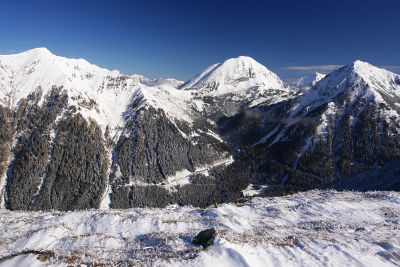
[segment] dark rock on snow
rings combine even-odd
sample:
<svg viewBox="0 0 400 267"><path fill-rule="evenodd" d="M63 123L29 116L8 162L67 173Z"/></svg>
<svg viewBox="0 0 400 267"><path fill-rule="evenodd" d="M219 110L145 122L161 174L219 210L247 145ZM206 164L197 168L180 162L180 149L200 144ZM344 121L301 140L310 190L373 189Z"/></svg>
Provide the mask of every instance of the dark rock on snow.
<svg viewBox="0 0 400 267"><path fill-rule="evenodd" d="M216 230L214 228L210 228L202 231L192 239L192 244L197 245L199 245L203 247L203 249L207 249L209 247L213 245L213 242L217 234Z"/></svg>

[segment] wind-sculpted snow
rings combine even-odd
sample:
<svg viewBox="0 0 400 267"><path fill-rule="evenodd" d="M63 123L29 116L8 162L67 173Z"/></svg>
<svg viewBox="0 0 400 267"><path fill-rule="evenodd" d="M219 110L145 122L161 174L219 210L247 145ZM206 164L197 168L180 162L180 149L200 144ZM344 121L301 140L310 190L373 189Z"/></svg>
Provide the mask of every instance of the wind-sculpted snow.
<svg viewBox="0 0 400 267"><path fill-rule="evenodd" d="M219 207L200 209L186 207L170 206L165 209L140 209L100 211L60 212L13 212L5 210L0 210L0 266L17 266L22 264L36 266L56 264L62 266L84 264L100 264L116 266L136 265L171 266L394 266L400 264L400 194L392 192L372 192L366 193L323 191L311 191L290 196L275 198L255 198L245 204L224 204ZM218 234L213 246L206 252L200 247L191 244L191 239L200 231L214 226Z"/></svg>

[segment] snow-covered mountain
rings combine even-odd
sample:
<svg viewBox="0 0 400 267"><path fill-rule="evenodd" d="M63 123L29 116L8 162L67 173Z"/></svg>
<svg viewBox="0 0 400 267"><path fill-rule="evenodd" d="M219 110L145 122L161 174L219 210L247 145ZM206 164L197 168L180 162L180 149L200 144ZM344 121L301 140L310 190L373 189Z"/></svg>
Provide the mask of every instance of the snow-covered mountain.
<svg viewBox="0 0 400 267"><path fill-rule="evenodd" d="M162 206L178 198L177 194L170 196L171 187L187 185L186 191L190 190L190 178L193 173L208 175L208 171L217 166L221 167L232 162L230 154L223 146L214 124L201 117L198 110L202 108L201 103L193 110L191 93L176 88L183 83L173 79L152 80L140 75L124 75L117 71L110 71L93 65L82 59L70 59L54 55L44 47L17 54L0 56L0 103L2 110L3 127L7 132L0 141L1 155L0 184L1 204L11 209L65 209L114 205L118 207L127 200L117 199L116 194L127 194L133 190L157 185L161 193L151 192L169 198ZM63 197L70 204L61 204L57 190L63 190L67 197ZM68 188L66 177L81 177L81 181L74 179ZM97 184L91 189L83 189L81 183ZM81 163L87 158L93 158L83 170ZM147 201L151 199L136 191L135 195ZM71 157L75 158L68 168L62 171ZM71 150L69 141L80 145ZM135 205L161 205L157 204L146 204L136 201ZM21 190L27 192L20 198ZM67 143L66 136L72 137ZM76 189L73 194L67 192ZM88 195L83 191L88 190Z"/></svg>
<svg viewBox="0 0 400 267"><path fill-rule="evenodd" d="M339 69L332 72L316 83L314 87L295 99L292 99L288 102L287 119L284 119L290 122L281 130L285 131L295 124L307 117L314 116L321 116L320 120L314 119L313 124L318 124L317 133L327 133L327 127L335 127L335 121L340 118L346 113L351 114L352 126L357 122L358 118L361 114L369 109L373 108L375 113L374 119L387 121L398 120L400 112L400 75L375 67L368 63L357 60ZM330 122L331 118L333 121L331 126Z"/></svg>
<svg viewBox="0 0 400 267"><path fill-rule="evenodd" d="M201 73L183 85L182 89L186 90L191 88L195 88L199 90L199 93L214 95L218 95L235 92L241 93L241 91L251 88L256 87L261 90L270 89L286 89L285 85L276 74L270 71L266 67L249 57L242 56L229 59L222 63L215 64L207 68Z"/></svg>
<svg viewBox="0 0 400 267"><path fill-rule="evenodd" d="M271 104L286 100L293 97L293 93L285 83L274 73L269 70L264 66L253 59L245 56L229 59L222 63L215 64L209 67L189 81L182 85L181 90L190 92L194 98L206 103L204 107L206 113L212 118L217 119L222 116L231 116L238 112L239 108L254 106L263 103Z"/></svg>
<svg viewBox="0 0 400 267"><path fill-rule="evenodd" d="M349 109L353 109L358 106L356 111L360 112L364 110L367 105L373 104L383 112L388 112L380 117L383 119L390 119L391 115L398 117L399 115L396 110L400 108L400 75L391 72L386 70L375 67L368 63L358 60L330 73L326 77L316 84L314 88L300 98L299 104L294 107L291 114L293 116L297 115L297 112L307 110L306 112L310 112L322 104L328 103L332 111L333 107L332 105L336 105L335 115L339 110L344 111Z"/></svg>
<svg viewBox="0 0 400 267"><path fill-rule="evenodd" d="M365 169L373 167L396 158L400 155L400 75L373 66L368 63L360 61L355 61L329 74L304 93L287 101L271 106L261 106L234 117L230 122L226 123L224 131L243 147L248 147L248 153L255 164L256 172L255 182L281 185L286 185L288 192L297 188L304 189L326 183L355 174Z"/></svg>
<svg viewBox="0 0 400 267"><path fill-rule="evenodd" d="M276 194L308 189L392 160L400 153L399 121L400 85L399 75L375 67L365 62L357 61L329 74L311 88L300 93L293 90L268 69L249 57L238 57L213 65L186 83L172 79L149 79L140 75L126 75L98 67L82 59L72 59L56 56L43 47L17 54L0 56L0 205L9 209L40 210L56 209L61 210L100 208L162 207L174 203L202 206L241 199L243 189L260 187L265 194Z"/></svg>
<svg viewBox="0 0 400 267"><path fill-rule="evenodd" d="M374 66L366 62L357 60L336 71L331 73L317 85L317 89L320 95L329 95L333 97L345 90L351 91L350 98L352 102L355 98L360 97L370 98L375 101L379 102L383 102L385 97L396 98L400 97L400 75L391 72Z"/></svg>
<svg viewBox="0 0 400 267"><path fill-rule="evenodd" d="M71 59L57 56L53 54L46 48L37 48L18 54L0 56L0 103L10 108L15 108L21 99L25 98L34 91L40 89L42 93L40 104L46 95L55 87L63 87L63 91L67 92L69 99L69 104L81 107L81 113L87 118L91 118L101 125L104 131L107 125L114 129L123 126L124 122L123 114L130 103L134 101L133 97L143 97L146 103L156 108L161 108L169 115L180 120L191 121L188 109L186 107L185 101L189 101L188 95L176 89L181 82L171 79L152 80L140 75L124 75L117 71L110 71L89 63L83 59ZM90 108L83 103L94 103L94 108Z"/></svg>
<svg viewBox="0 0 400 267"><path fill-rule="evenodd" d="M291 84L295 89L300 90L306 90L312 88L315 84L326 76L326 74L320 74L322 73L315 72L315 73L303 76L298 79Z"/></svg>

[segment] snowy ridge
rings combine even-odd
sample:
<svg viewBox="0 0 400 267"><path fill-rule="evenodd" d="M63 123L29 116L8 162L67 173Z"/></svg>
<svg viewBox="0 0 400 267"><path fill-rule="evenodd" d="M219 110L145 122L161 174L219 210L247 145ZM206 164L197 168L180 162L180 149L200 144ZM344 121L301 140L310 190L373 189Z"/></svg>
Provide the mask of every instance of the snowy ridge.
<svg viewBox="0 0 400 267"><path fill-rule="evenodd" d="M186 82L178 80L177 80L173 78L166 78L168 79L158 78L160 79L156 79L150 82L155 85L167 85L171 86L175 88L177 88L181 86Z"/></svg>
<svg viewBox="0 0 400 267"><path fill-rule="evenodd" d="M0 266L21 266L22 261L27 265L46 265L57 264L61 266L85 264L89 265L100 264L111 266L141 265L162 266L336 266L396 266L400 264L400 235L399 228L400 194L395 192L371 192L367 193L324 191L309 191L285 197L269 198L254 198L250 202L239 205L231 204L224 204L216 208L198 209L187 207L171 206L164 209L144 209L68 212L13 212L6 210L0 210L0 237L2 241L0 248ZM218 234L213 246L207 252L189 242L200 231L214 226ZM49 253L42 263L37 256L40 251Z"/></svg>
<svg viewBox="0 0 400 267"><path fill-rule="evenodd" d="M146 103L149 104L157 109L159 108L165 111L166 113L174 118L191 123L193 122L191 114L193 113L188 106L191 101L190 95L184 91L178 90L174 87L165 84L163 85L159 85L155 87L143 85L140 87L142 95L146 99Z"/></svg>
<svg viewBox="0 0 400 267"><path fill-rule="evenodd" d="M331 102L338 95L346 90L348 94L348 100L350 103L360 99L361 98L366 99L368 102L373 101L376 103L386 103L382 95L395 99L400 99L400 75L391 72L371 65L367 63L358 60L349 64L338 70L333 71L320 81L316 83L315 87L302 96L299 102L292 110L291 115L294 116L306 107L310 111L319 106L325 103Z"/></svg>
<svg viewBox="0 0 400 267"><path fill-rule="evenodd" d="M317 135L325 138L327 133L327 129L331 122L341 117L345 111L351 112L351 116L357 117L369 104L373 104L377 109L376 117L386 120L390 123L393 118L399 120L400 96L400 75L391 72L374 66L368 63L357 60L345 66L328 74L311 88L292 101L288 110L288 114L287 123L282 127L277 136L268 146L271 146L285 136L286 132L290 126L311 118L305 118L312 112L326 103L326 110L322 113L320 123L317 127ZM278 126L275 129L253 145L255 145L266 142L270 136L277 133ZM337 99L340 94L345 94L345 101L342 103ZM357 110L351 110L354 104L358 105ZM378 106L384 103L383 107ZM309 148L308 144L305 149Z"/></svg>
<svg viewBox="0 0 400 267"><path fill-rule="evenodd" d="M60 87L69 94L69 104L80 108L80 113L85 117L95 119L105 131L106 126L110 126L112 133L124 125L123 115L130 103L135 100L135 96L144 96L144 102L156 108L161 108L171 117L191 122L190 115L185 101L189 101L189 94L176 89L183 82L173 79L150 80L140 75L123 75L116 71L111 71L96 66L82 59L70 59L54 55L45 48L37 48L18 54L0 56L0 105L14 108L21 99L25 98L31 93L39 89L43 91L43 97L49 93L53 86Z"/></svg>
<svg viewBox="0 0 400 267"><path fill-rule="evenodd" d="M139 110L150 106L164 111L169 118L187 122L192 125L193 119L193 112L202 112L206 104L201 100L193 98L199 94L203 96L214 96L232 93L231 101L235 102L238 107L241 103L252 101L252 106L265 102L272 103L283 100L288 98L290 93L288 86L281 81L277 75L250 57L241 57L229 59L222 63L214 64L193 79L186 83L173 79L158 79L152 80L140 75L124 75L117 71L112 71L98 67L82 59L70 59L54 55L45 48L37 48L25 52L13 55L0 55L0 105L14 108L18 105L19 101L34 92L42 91L42 97L39 104L43 103L44 97L55 87L60 88L67 93L69 105L76 106L78 111L87 119L93 119L101 126L104 133L107 127L111 137L118 135L124 126L126 118L133 115Z"/></svg>
<svg viewBox="0 0 400 267"><path fill-rule="evenodd" d="M100 87L102 81L105 76L113 74L116 76L120 74L117 72L111 72L93 65L82 59L69 59L53 55L50 51L45 48L37 48L19 54L11 55L4 55L0 56L0 73L1 77L8 77L8 79L1 80L0 88L2 104L7 104L4 98L11 93L10 101L11 107L15 107L19 100L27 96L35 89L39 87L43 89L45 94L54 86L61 86L70 87L71 89L87 91L89 88Z"/></svg>
<svg viewBox="0 0 400 267"><path fill-rule="evenodd" d="M354 89L351 95L352 99L361 94L365 94L366 97L373 96L375 101L383 101L383 100L379 93L384 93L390 96L400 97L400 75L391 72L374 66L366 62L356 60L355 62L351 63L340 69L331 73L319 82L317 84L317 90L320 96L327 97L333 97L342 92L347 87ZM363 85L367 85L367 90L362 90Z"/></svg>
<svg viewBox="0 0 400 267"><path fill-rule="evenodd" d="M204 79L215 69L221 64L219 63L217 63L208 67L199 74L181 86L181 89L187 89L192 87L196 84L200 82L199 81Z"/></svg>
<svg viewBox="0 0 400 267"><path fill-rule="evenodd" d="M209 67L200 74L186 83L173 79L158 79L152 80L140 75L124 75L117 71L112 71L98 67L82 59L71 59L54 55L45 48L37 48L25 52L13 55L0 55L0 105L15 108L20 100L38 90L43 90L41 104L45 96L55 87L62 88L69 96L69 105L79 106L78 110L86 119L93 119L105 130L108 125L111 135L115 135L124 125L124 119L128 116L132 115L139 109L151 106L157 109L161 109L171 118L192 123L192 111L200 112L204 110L205 103L198 99L194 99L194 95L209 96L220 96L226 94L234 94L230 99L236 103L254 101L248 106L252 106L265 102L274 103L288 98L290 93L289 87L281 81L277 75L250 57L241 56L229 59L222 63L218 63ZM129 108L130 104L139 100L141 104L134 109Z"/></svg>
<svg viewBox="0 0 400 267"><path fill-rule="evenodd" d="M296 88L297 88L301 90L304 89L308 89L312 88L315 84L326 76L326 74L323 74L316 72L315 73L304 76L298 79L294 82L291 84Z"/></svg>

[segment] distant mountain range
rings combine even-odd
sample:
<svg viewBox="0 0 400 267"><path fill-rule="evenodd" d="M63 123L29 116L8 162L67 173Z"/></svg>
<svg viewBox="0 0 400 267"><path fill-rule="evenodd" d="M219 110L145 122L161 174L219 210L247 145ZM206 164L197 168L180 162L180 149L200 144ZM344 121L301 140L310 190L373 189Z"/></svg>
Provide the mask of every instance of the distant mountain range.
<svg viewBox="0 0 400 267"><path fill-rule="evenodd" d="M252 192L268 195L280 195L327 185L368 170L375 169L400 157L399 119L400 109L400 75L373 66L365 62L355 61L326 75L318 74L302 78L291 84L286 84L275 74L253 59L241 56L211 66L187 82L170 79L151 79L138 75L127 75L97 67L82 59L69 59L54 55L44 47L17 54L0 56L0 181L1 207L13 210L70 210L96 208L163 207L169 204L203 206L242 199L244 189L255 188ZM396 185L396 174L391 184Z"/></svg>

